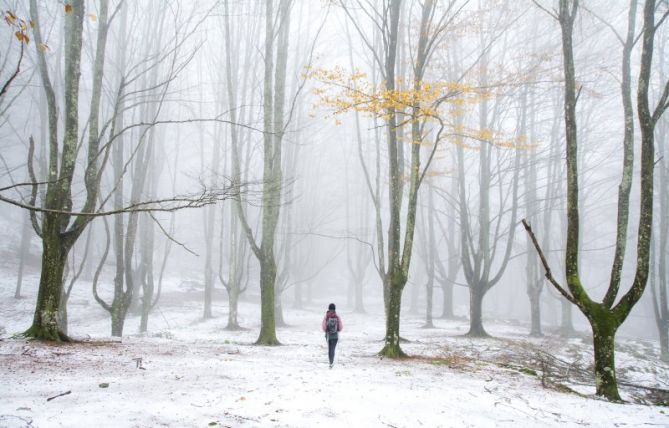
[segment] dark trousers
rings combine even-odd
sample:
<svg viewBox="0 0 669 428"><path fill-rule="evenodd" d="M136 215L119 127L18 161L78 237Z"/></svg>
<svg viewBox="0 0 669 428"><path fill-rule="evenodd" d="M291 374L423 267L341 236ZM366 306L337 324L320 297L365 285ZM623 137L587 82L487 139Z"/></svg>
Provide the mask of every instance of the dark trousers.
<svg viewBox="0 0 669 428"><path fill-rule="evenodd" d="M335 350L338 340L338 338L330 338L328 341L328 350L329 364L333 364L335 352Z"/></svg>

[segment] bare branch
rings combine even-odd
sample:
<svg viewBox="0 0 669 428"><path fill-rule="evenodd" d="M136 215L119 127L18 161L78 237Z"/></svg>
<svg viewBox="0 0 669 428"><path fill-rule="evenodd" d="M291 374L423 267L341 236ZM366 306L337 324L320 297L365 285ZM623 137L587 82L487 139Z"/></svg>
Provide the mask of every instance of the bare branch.
<svg viewBox="0 0 669 428"><path fill-rule="evenodd" d="M205 188L201 193L175 196L170 198L151 200L134 203L122 208L107 211L87 212L76 212L64 210L49 209L23 203L0 195L0 201L35 212L49 213L67 215L73 215L89 217L101 217L125 213L154 212L171 212L189 208L199 208L225 200L238 197L240 193L239 188L235 186L231 186L221 191L209 191Z"/></svg>
<svg viewBox="0 0 669 428"><path fill-rule="evenodd" d="M540 246L529 224L526 219L522 219L521 221L525 229L529 235L536 250L541 260L543 266L545 270L545 276L550 283L569 301L574 304L578 304L577 303L573 296L564 289L554 278L551 271L550 267Z"/></svg>
<svg viewBox="0 0 669 428"><path fill-rule="evenodd" d="M551 11L547 9L540 4L539 4L537 0L532 0L532 1L535 5L536 6L543 11L553 18L557 20L559 20L556 11Z"/></svg>
<svg viewBox="0 0 669 428"><path fill-rule="evenodd" d="M8 90L11 84L18 75L20 71L20 68L24 53L24 42L20 41L21 48L20 51L20 55L17 63L16 68L13 73L4 84L0 90L0 99L4 96Z"/></svg>

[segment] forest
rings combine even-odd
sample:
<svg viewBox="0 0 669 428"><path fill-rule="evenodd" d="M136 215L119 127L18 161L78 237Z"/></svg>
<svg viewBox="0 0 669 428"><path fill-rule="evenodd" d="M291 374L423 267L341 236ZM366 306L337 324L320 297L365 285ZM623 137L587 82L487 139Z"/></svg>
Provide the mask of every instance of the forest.
<svg viewBox="0 0 669 428"><path fill-rule="evenodd" d="M497 427L502 426L668 426L669 420L669 151L669 2L665 0L65 0L0 0L0 305L0 427L281 426Z"/></svg>

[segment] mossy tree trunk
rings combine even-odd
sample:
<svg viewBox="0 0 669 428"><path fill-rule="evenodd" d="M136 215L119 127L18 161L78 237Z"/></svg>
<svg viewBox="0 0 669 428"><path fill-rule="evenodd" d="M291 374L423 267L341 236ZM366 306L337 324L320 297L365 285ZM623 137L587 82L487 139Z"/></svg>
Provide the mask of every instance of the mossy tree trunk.
<svg viewBox="0 0 669 428"><path fill-rule="evenodd" d="M382 356L392 358L399 358L407 356L402 350L400 346L400 329L401 307L401 301L403 288L406 281L403 277L399 276L389 277L389 299L386 320L386 332L384 342L384 346L379 353Z"/></svg>
<svg viewBox="0 0 669 428"><path fill-rule="evenodd" d="M51 218L45 216L42 231L43 252L42 257L42 264L39 287L36 306L32 326L23 334L27 337L43 340L52 341L68 340L67 335L60 329L59 311L62 294L64 270L70 248L63 244L60 233L60 220L58 216Z"/></svg>
<svg viewBox="0 0 669 428"><path fill-rule="evenodd" d="M384 307L386 318L385 344L379 355L395 358L403 356L399 343L400 314L402 293L406 284L412 257L417 208L418 191L430 164L431 156L422 170L420 157L424 134L425 119L419 97L413 96L410 104L401 112L402 107L390 105L375 113L375 121L382 117L385 122L388 168L388 214L387 239L384 241L380 198L383 193L380 189L380 150L377 144L376 166L377 170L375 186L361 152L361 139L358 135L358 150L366 184L375 208L377 271L382 281ZM372 25L380 31L381 53L376 52L373 43L366 44L373 52L375 63L374 69L380 76L373 73L372 81L374 85L381 84L385 91L393 94L397 89L396 70L404 66L398 59L401 40L399 26L402 4L402 0L390 0L382 11L367 10L365 16L372 20ZM414 73L412 90L417 94L423 89L423 76L439 35L450 23L449 16L436 16L436 1L428 0L421 5L421 21L413 68ZM400 135L406 136L405 124L411 124L411 147L408 173L404 173L405 165L404 142ZM345 5L343 9L358 31L361 37L367 40L367 35L361 31L361 24ZM403 216L404 180L408 175L408 190L405 216ZM431 142L435 151L444 126L436 132L435 140ZM404 123L399 123L398 114L408 114L412 117ZM375 126L375 132L381 127Z"/></svg>
<svg viewBox="0 0 669 428"><path fill-rule="evenodd" d="M615 367L615 337L618 326L606 309L605 307L598 310L594 310L589 318L593 334L596 391L597 395L604 396L611 400L617 401L621 401L617 386Z"/></svg>
<svg viewBox="0 0 669 428"><path fill-rule="evenodd" d="M235 200L236 211L242 228L252 250L260 264L261 312L261 328L256 344L261 345L276 345L280 344L276 337L275 301L277 269L274 249L277 225L281 206L283 177L282 170L282 142L285 129L284 114L286 74L291 9L292 2L285 0L279 1L278 16L274 16L274 0L266 0L265 5L265 27L263 105L263 156L262 207L261 218L262 236L258 241L247 220L240 197ZM233 160L232 164L233 178L237 183L241 182L239 143L233 135L232 142ZM226 63L228 86L228 97L232 105L236 105L231 57L227 54ZM230 47L230 20L226 24L226 44ZM224 8L229 7L227 0Z"/></svg>
<svg viewBox="0 0 669 428"><path fill-rule="evenodd" d="M43 243L42 268L33 324L24 334L28 337L44 340L63 340L68 338L61 330L58 317L63 291L63 275L69 251L90 221L86 216L72 217L72 183L77 163L79 136L79 85L81 73L81 54L83 39L83 22L85 14L84 0L74 0L70 3L72 10L65 18L65 67L64 80L63 139L60 145L58 139L58 108L45 53L41 48L44 44L38 8L36 0L31 0L29 5L39 73L46 96L49 137L48 142L48 157L47 188L44 200L45 209L51 210L43 214L41 228L38 223L35 212L31 210L31 221ZM94 209L99 188L98 175L98 151L99 145L98 120L107 26L105 13L107 2L103 1L101 7L101 16L97 43L89 125L88 154L85 175L86 199L82 212L90 212Z"/></svg>
<svg viewBox="0 0 669 428"><path fill-rule="evenodd" d="M635 44L635 30L637 1L631 1L628 16L628 26L626 39L621 41L623 51L621 89L625 123L623 142L623 172L618 194L616 245L609 286L601 303L592 301L582 283L579 273L579 223L578 148L576 113L577 94L573 48L573 30L579 3L574 0L561 0L556 17L561 26L565 85L565 125L567 173L567 235L565 271L568 289L563 288L552 276L549 267L529 226L524 224L541 256L548 279L564 297L580 308L591 324L594 345L596 389L597 394L613 401L620 401L615 372L615 334L643 293L648 279L653 214L654 132L657 121L666 110L669 93L669 81L664 83L664 92L655 109L651 111L649 104L649 91L654 39L657 28L655 21L656 0L646 0L643 7L643 21L642 42L637 89L637 109L641 134L640 207L636 256L636 270L632 285L622 297L618 298L622 267L624 259L629 215L629 199L633 168L634 125L631 92L631 65L632 50Z"/></svg>

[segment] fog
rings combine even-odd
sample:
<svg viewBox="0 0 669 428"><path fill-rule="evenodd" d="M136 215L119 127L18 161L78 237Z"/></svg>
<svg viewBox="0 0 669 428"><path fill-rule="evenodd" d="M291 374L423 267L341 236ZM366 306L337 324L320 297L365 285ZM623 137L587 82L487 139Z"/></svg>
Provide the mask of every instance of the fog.
<svg viewBox="0 0 669 428"><path fill-rule="evenodd" d="M579 308L610 298L617 304L635 283L642 296L621 319L618 336L662 341L662 357L667 359L667 204L666 116L667 28L660 24L655 33L648 94L642 98L643 4L630 16L627 2L591 1L580 5L572 26L576 126L574 135L579 228L568 230L568 112L569 90L559 6L557 1L245 1L113 0L52 2L2 1L0 131L0 229L3 274L16 282L15 294L36 301L32 337L67 338L67 304L71 289L84 290L108 312L113 337L138 333L123 328L126 317L142 316L140 331L150 331L162 294L176 289L197 293L202 318L227 317L228 328L254 328L260 344L279 344L290 332L275 329L290 323L293 311L336 303L340 312L367 312L386 330L384 353L397 356L403 316L423 317L428 328L436 319L469 321L469 336L487 336L488 323L509 323L534 336L591 334L591 323ZM645 260L639 223L642 219L642 136L655 145L650 254ZM625 83L632 116L629 219L620 220L619 194L625 156ZM545 277L545 268L522 222L525 218L531 226L555 281L572 296L585 289L590 303L571 304ZM238 299L258 305L253 327L237 320ZM569 238L576 248L578 282L566 277ZM638 119L642 99L659 118L649 129ZM667 2L657 2L654 22L665 23ZM630 39L629 78L624 76L624 47ZM39 303L38 290L53 301ZM611 285L619 274L619 291Z"/></svg>

